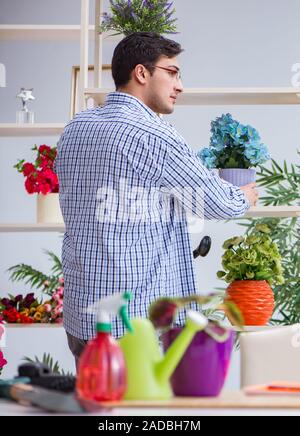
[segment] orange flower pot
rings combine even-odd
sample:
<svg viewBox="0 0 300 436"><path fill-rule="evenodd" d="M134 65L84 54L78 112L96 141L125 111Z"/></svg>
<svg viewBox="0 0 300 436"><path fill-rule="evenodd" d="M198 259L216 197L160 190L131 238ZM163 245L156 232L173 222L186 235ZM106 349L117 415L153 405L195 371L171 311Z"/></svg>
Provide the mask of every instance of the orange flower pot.
<svg viewBox="0 0 300 436"><path fill-rule="evenodd" d="M272 289L266 280L236 280L229 285L227 289L227 299L230 300L236 304L244 318L244 324L250 326L262 326L267 324L273 313L275 304L274 301L274 295Z"/></svg>

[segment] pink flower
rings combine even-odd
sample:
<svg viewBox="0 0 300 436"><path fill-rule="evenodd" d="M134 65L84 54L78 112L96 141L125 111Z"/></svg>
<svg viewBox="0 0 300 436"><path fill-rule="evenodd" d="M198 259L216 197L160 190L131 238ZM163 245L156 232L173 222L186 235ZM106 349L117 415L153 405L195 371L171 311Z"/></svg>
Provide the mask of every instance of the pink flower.
<svg viewBox="0 0 300 436"><path fill-rule="evenodd" d="M4 331L4 327L0 325L0 341L2 337L2 334L3 336L5 329ZM1 320L0 322L1 324Z"/></svg>
<svg viewBox="0 0 300 436"><path fill-rule="evenodd" d="M46 303L45 305L44 303L44 308L46 312L50 312L52 308L50 304Z"/></svg>
<svg viewBox="0 0 300 436"><path fill-rule="evenodd" d="M63 322L63 318L62 317L58 317L57 319L56 317L55 323L62 323Z"/></svg>
<svg viewBox="0 0 300 436"><path fill-rule="evenodd" d="M61 314L62 314L63 309L62 305L55 307L53 310L54 315L57 316Z"/></svg>
<svg viewBox="0 0 300 436"><path fill-rule="evenodd" d="M52 298L54 301L59 301L61 298L59 294L57 293L53 293Z"/></svg>
<svg viewBox="0 0 300 436"><path fill-rule="evenodd" d="M60 277L58 281L60 282L58 283L64 284L64 278L62 277L61 278Z"/></svg>
<svg viewBox="0 0 300 436"><path fill-rule="evenodd" d="M7 363L7 362L4 358L2 351L0 351L0 371Z"/></svg>

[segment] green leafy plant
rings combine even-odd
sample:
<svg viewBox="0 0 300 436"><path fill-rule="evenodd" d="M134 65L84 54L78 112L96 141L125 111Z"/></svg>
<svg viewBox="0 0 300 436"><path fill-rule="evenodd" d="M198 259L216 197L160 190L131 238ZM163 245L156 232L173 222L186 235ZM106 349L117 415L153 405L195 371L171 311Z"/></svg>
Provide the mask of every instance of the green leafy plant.
<svg viewBox="0 0 300 436"><path fill-rule="evenodd" d="M277 245L282 257L282 262L283 274L285 281L283 284L273 287L275 302L275 310L271 322L274 324L292 324L300 322L300 223L299 218L292 217L290 218L272 218L246 219L238 224L247 228L246 234L250 234L257 224L267 225L270 230L269 235ZM259 185L265 187L265 195L259 198L263 205L289 205L300 206L300 165L296 164L289 165L284 161L282 167L272 159L271 169L261 166L257 181Z"/></svg>
<svg viewBox="0 0 300 436"><path fill-rule="evenodd" d="M111 14L103 13L103 20L99 28L100 33L111 30L116 32L118 34L128 35L135 32L153 32L161 34L176 33L176 26L174 23L178 20L172 17L176 9L172 8L173 4L174 3L167 0L110 0Z"/></svg>
<svg viewBox="0 0 300 436"><path fill-rule="evenodd" d="M271 231L269 227L265 224L257 223L253 228L251 232L244 236L237 236L229 239L224 242L223 247L225 251L222 257L222 264L224 271L217 271L217 277L224 280L228 283L238 280L264 280L268 281L270 285L277 284L281 284L284 282L283 271L281 263L282 259L276 244L269 235Z"/></svg>
<svg viewBox="0 0 300 436"><path fill-rule="evenodd" d="M31 286L41 290L42 292L51 296L54 292L60 285L60 280L62 277L62 265L60 260L57 255L52 252L45 250L45 252L53 262L53 265L51 269L51 275L47 275L35 269L31 266L23 263L13 266L8 269L8 272L10 272L10 279L13 281L21 281L25 280L25 284L30 284Z"/></svg>
<svg viewBox="0 0 300 436"><path fill-rule="evenodd" d="M54 361L53 357L48 353L44 353L41 359L36 356L32 360L30 357L24 356L23 359L24 361L34 363L41 363L48 366L53 373L63 375L73 375L69 372L66 373L62 368L61 370L60 365L58 361Z"/></svg>

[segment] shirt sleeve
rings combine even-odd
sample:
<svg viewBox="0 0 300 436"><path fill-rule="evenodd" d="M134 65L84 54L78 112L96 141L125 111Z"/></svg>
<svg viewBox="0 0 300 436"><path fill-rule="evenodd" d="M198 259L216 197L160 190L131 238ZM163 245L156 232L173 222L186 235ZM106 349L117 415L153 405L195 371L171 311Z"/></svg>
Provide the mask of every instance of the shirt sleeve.
<svg viewBox="0 0 300 436"><path fill-rule="evenodd" d="M211 171L204 166L194 151L185 143L179 135L173 142L168 144L167 151L162 174L161 184L161 188L173 194L184 208L184 209L200 218L211 219L225 219L242 216L248 210L250 205L244 193L240 188L229 183L221 179L215 170Z"/></svg>

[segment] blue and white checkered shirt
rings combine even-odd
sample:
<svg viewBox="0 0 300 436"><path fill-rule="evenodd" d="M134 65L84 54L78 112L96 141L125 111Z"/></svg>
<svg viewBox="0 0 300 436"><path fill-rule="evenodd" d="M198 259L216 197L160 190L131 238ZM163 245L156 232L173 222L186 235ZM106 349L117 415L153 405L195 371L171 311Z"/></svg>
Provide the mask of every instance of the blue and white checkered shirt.
<svg viewBox="0 0 300 436"><path fill-rule="evenodd" d="M65 281L64 296L64 324L66 331L77 338L90 339L95 333L95 317L85 312L89 305L110 294L130 291L134 296L129 304L129 317L146 316L149 304L158 297L194 294L196 290L192 251L187 224L187 212L208 219L226 219L243 215L250 205L239 188L221 180L217 174L206 169L195 153L173 127L157 115L137 98L125 93L113 92L108 95L105 106L80 112L66 126L58 144L58 153L55 165L60 187L60 203L66 227L62 251L63 272ZM121 320L113 318L113 334L118 338L124 331ZM203 204L197 196L197 191L203 191Z"/></svg>

